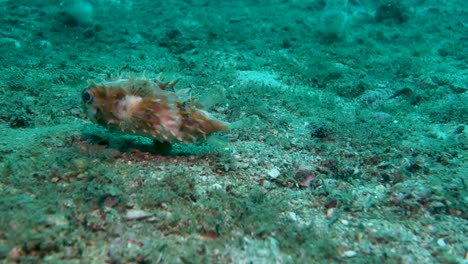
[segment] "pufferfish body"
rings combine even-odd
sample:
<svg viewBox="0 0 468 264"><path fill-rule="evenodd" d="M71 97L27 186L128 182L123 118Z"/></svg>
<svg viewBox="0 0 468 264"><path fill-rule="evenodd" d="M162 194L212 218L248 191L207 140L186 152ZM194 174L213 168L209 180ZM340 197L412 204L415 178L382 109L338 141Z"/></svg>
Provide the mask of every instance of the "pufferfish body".
<svg viewBox="0 0 468 264"><path fill-rule="evenodd" d="M204 106L187 95L187 89L180 91L173 90L176 82L164 83L157 79L151 80L144 78L131 78L99 83L89 82L87 88L82 92L83 109L84 115L93 122L114 131L152 138L156 142L168 143L183 142L187 144L206 139L210 134L221 131L225 131L245 125L256 118L252 117L232 123L218 120L205 110ZM205 98L206 104L214 100Z"/></svg>

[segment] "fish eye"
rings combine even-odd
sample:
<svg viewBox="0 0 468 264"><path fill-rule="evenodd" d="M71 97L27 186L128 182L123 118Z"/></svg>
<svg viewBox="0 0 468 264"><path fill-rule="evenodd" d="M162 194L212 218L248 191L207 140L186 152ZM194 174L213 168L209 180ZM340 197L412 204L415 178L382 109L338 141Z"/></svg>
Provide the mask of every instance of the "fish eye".
<svg viewBox="0 0 468 264"><path fill-rule="evenodd" d="M92 103L93 99L93 97L86 89L84 92L83 90L82 97L82 101L87 104L88 104Z"/></svg>

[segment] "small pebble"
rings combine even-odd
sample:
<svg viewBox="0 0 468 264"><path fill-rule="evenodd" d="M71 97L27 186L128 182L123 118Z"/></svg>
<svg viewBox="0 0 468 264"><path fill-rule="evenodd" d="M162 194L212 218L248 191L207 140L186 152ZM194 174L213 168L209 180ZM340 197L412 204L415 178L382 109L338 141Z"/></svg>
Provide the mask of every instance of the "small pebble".
<svg viewBox="0 0 468 264"><path fill-rule="evenodd" d="M296 222L299 220L297 215L295 215L297 214L293 212L289 212L288 215L289 219Z"/></svg>
<svg viewBox="0 0 468 264"><path fill-rule="evenodd" d="M223 189L222 185L221 185L217 183L216 183L210 186L211 191L212 190L221 190Z"/></svg>
<svg viewBox="0 0 468 264"><path fill-rule="evenodd" d="M345 257L355 257L357 254L357 252L350 250L346 251L343 253L344 258Z"/></svg>
<svg viewBox="0 0 468 264"><path fill-rule="evenodd" d="M23 251L21 247L17 246L17 247L12 248L9 253L10 260L14 261L16 261L14 262L19 261L20 258L23 253Z"/></svg>
<svg viewBox="0 0 468 264"><path fill-rule="evenodd" d="M127 220L140 220L152 216L152 214L139 209L131 209L127 211L124 217Z"/></svg>
<svg viewBox="0 0 468 264"><path fill-rule="evenodd" d="M326 215L327 219L331 219L335 214L335 208L330 208L328 209L327 210Z"/></svg>
<svg viewBox="0 0 468 264"><path fill-rule="evenodd" d="M441 238L437 240L437 244L441 247L446 247L446 243L445 243L444 239Z"/></svg>
<svg viewBox="0 0 468 264"><path fill-rule="evenodd" d="M279 177L281 175L280 171L276 168L271 168L267 173L267 174L271 179L275 179Z"/></svg>
<svg viewBox="0 0 468 264"><path fill-rule="evenodd" d="M385 186L381 185L378 185L374 188L378 191L382 191L380 192L385 191Z"/></svg>

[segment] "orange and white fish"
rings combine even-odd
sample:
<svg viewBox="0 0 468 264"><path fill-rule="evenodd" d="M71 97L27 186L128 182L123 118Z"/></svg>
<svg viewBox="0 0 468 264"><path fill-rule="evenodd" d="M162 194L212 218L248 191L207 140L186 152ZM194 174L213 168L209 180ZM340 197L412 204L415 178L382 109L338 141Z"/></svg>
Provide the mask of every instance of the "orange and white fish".
<svg viewBox="0 0 468 264"><path fill-rule="evenodd" d="M171 144L177 142L192 143L207 139L209 135L219 131L225 131L251 124L258 118L253 116L231 123L218 120L204 109L214 103L215 99L225 92L213 91L210 96L203 98L204 103L200 103L187 95L187 89L175 92L174 87L177 82L163 83L159 79L129 78L99 83L89 82L87 87L82 93L83 112L88 119L110 130L152 138L156 142L167 143Z"/></svg>

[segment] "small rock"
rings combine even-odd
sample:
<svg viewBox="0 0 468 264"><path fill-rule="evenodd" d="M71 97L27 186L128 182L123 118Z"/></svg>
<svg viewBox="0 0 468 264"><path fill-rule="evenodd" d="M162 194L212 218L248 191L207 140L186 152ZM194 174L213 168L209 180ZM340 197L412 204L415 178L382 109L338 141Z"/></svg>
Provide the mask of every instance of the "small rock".
<svg viewBox="0 0 468 264"><path fill-rule="evenodd" d="M348 250L343 253L343 257L349 257L347 258L354 257L357 255L357 252L350 250Z"/></svg>
<svg viewBox="0 0 468 264"><path fill-rule="evenodd" d="M67 219L64 215L58 214L54 214L56 215L49 215L47 218L47 225L52 227L67 228L69 225L69 223Z"/></svg>
<svg viewBox="0 0 468 264"><path fill-rule="evenodd" d="M446 243L445 243L444 239L441 238L437 240L437 244L441 247L446 247Z"/></svg>
<svg viewBox="0 0 468 264"><path fill-rule="evenodd" d="M23 256L23 251L21 247L19 246L12 248L9 253L9 256L10 260L15 261L19 261L19 260L22 254Z"/></svg>
<svg viewBox="0 0 468 264"><path fill-rule="evenodd" d="M386 187L385 189L385 186L384 186L380 184L381 185L377 185L375 188L376 190L381 192L385 191Z"/></svg>
<svg viewBox="0 0 468 264"><path fill-rule="evenodd" d="M297 215L295 215L297 214L293 212L289 212L288 215L289 219L295 222L297 222L299 219Z"/></svg>
<svg viewBox="0 0 468 264"><path fill-rule="evenodd" d="M327 208L326 217L328 219L332 219L330 218L334 217L335 213L335 208L329 208L328 210Z"/></svg>
<svg viewBox="0 0 468 264"><path fill-rule="evenodd" d="M151 216L152 216L152 214L139 209L131 209L127 211L124 217L124 219L129 220L139 220L147 218Z"/></svg>
<svg viewBox="0 0 468 264"><path fill-rule="evenodd" d="M210 190L222 190L223 188L221 184L216 183L210 186Z"/></svg>
<svg viewBox="0 0 468 264"><path fill-rule="evenodd" d="M272 179L276 179L281 175L280 171L276 168L271 168L267 173L268 177Z"/></svg>

